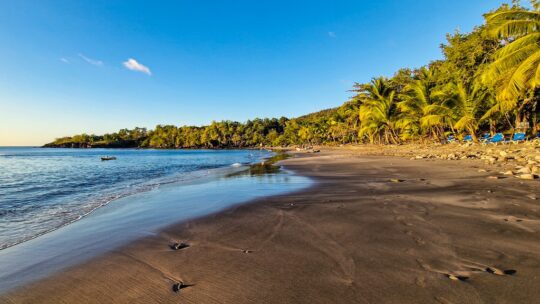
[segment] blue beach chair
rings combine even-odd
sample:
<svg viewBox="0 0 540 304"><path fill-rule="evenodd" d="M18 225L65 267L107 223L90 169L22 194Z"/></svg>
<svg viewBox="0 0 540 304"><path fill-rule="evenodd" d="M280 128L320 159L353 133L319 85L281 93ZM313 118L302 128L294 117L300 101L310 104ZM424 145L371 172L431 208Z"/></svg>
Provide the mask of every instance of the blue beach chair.
<svg viewBox="0 0 540 304"><path fill-rule="evenodd" d="M526 139L526 134L524 133L514 133L514 134L510 142L516 143L525 141Z"/></svg>
<svg viewBox="0 0 540 304"><path fill-rule="evenodd" d="M490 143L494 143L493 144L504 142L505 138L503 134L501 133L497 133L487 141Z"/></svg>
<svg viewBox="0 0 540 304"><path fill-rule="evenodd" d="M463 141L468 142L472 141L473 140L472 135L466 135L463 139Z"/></svg>
<svg viewBox="0 0 540 304"><path fill-rule="evenodd" d="M450 135L447 137L447 141L448 143L455 142L456 140L454 135Z"/></svg>
<svg viewBox="0 0 540 304"><path fill-rule="evenodd" d="M490 133L484 133L482 137L480 139L481 142L485 142L489 140L490 136L491 136Z"/></svg>

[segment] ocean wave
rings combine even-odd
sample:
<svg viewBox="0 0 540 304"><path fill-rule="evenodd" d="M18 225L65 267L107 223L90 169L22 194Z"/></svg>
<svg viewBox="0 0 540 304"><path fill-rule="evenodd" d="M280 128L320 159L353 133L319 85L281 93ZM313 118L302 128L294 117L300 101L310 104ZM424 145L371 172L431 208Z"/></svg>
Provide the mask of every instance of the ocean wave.
<svg viewBox="0 0 540 304"><path fill-rule="evenodd" d="M202 165L199 170L184 172L169 176L155 179L141 183L135 183L124 186L121 190L114 193L108 193L101 195L95 196L86 201L82 202L72 208L65 210L61 209L45 212L49 216L39 215L42 217L48 217L57 219L61 219L52 226L39 231L31 235L19 238L15 240L0 243L0 250L5 249L30 240L59 229L82 219L90 215L99 209L108 205L116 200L140 193L151 191L165 185L169 185L177 183L190 182L211 176L220 177L232 173L227 167L206 166ZM17 208L0 210L0 216L5 216L4 221L15 215L24 214L31 216L36 215L28 212L29 209L36 209L45 208L44 206L34 205L28 205L23 208ZM239 170L244 165L236 166L235 163L229 167ZM54 190L55 194L69 192L64 190ZM24 222L23 218L20 222Z"/></svg>

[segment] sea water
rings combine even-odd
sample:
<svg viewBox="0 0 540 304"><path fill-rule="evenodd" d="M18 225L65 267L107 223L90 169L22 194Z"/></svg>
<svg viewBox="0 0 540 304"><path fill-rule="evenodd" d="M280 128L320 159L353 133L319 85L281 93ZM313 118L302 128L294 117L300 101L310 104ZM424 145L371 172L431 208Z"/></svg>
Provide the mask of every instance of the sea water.
<svg viewBox="0 0 540 304"><path fill-rule="evenodd" d="M0 291L34 280L145 236L154 234L160 229L177 222L206 215L259 197L285 193L306 187L312 182L308 179L285 171L262 174L249 174L249 165L259 162L273 154L267 150L159 150L0 148L0 247ZM115 156L116 160L102 161L101 156Z"/></svg>

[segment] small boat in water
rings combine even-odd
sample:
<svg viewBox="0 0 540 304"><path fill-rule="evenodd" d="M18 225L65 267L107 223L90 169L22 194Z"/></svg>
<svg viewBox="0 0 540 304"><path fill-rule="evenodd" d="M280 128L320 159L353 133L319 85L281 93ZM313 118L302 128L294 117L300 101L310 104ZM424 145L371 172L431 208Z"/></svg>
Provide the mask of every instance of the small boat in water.
<svg viewBox="0 0 540 304"><path fill-rule="evenodd" d="M107 156L105 157L101 157L102 162L103 161L116 160L116 157L112 156L113 157Z"/></svg>

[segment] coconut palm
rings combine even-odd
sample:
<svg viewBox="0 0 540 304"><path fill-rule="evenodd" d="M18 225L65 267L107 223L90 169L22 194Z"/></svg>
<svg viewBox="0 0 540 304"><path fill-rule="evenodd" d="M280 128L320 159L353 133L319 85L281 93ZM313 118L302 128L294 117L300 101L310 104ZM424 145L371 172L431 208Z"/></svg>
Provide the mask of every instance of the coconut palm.
<svg viewBox="0 0 540 304"><path fill-rule="evenodd" d="M426 134L435 138L439 138L443 135L448 109L438 103L434 94L436 91L436 83L435 70L423 67L417 73L417 78L404 87L404 93L399 96L401 100L398 104L399 111L401 112L395 126L401 130L401 134L403 139L413 138L421 134Z"/></svg>
<svg viewBox="0 0 540 304"><path fill-rule="evenodd" d="M497 103L488 113L500 112L504 113L514 110L516 115L516 123L521 121L523 109L533 100L532 96L534 91L540 84L540 8L537 1L531 1L532 5L531 10L515 6L509 9L500 10L486 15L487 30L490 35L501 39L504 46L494 53L492 62L482 75L482 79L485 83L497 86Z"/></svg>
<svg viewBox="0 0 540 304"><path fill-rule="evenodd" d="M443 100L441 106L447 109L447 120L451 128L461 132L468 132L476 143L478 140L476 134L481 120L479 116L482 112L483 107L488 106L494 101L486 88L476 83L466 85L461 82L449 83L446 87L434 94Z"/></svg>
<svg viewBox="0 0 540 304"><path fill-rule="evenodd" d="M395 114L397 110L396 105L397 101L395 91L389 85L389 80L383 77L375 78L368 84L363 85L360 89L359 97L362 103L359 110L359 116L361 124L359 132L359 136L367 136L370 142L374 143L375 141L389 143L397 143L399 139L395 132Z"/></svg>

